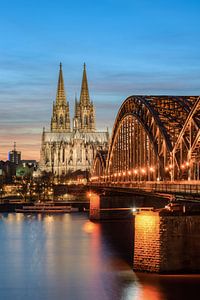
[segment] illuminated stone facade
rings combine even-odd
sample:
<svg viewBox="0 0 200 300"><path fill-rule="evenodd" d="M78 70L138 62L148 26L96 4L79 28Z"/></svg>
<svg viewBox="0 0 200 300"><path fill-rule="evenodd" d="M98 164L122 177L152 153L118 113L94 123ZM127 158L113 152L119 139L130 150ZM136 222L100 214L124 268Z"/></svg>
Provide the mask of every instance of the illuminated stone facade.
<svg viewBox="0 0 200 300"><path fill-rule="evenodd" d="M200 245L200 232L199 234L200 219L200 215L194 215L194 212L179 212L175 211L174 213L160 210L162 211L144 211L135 215L135 223L134 252L134 270L145 272L145 271L163 273L186 273L190 272L194 273L200 271L200 257L199 253Z"/></svg>
<svg viewBox="0 0 200 300"><path fill-rule="evenodd" d="M86 170L90 171L97 150L106 150L108 147L108 142L109 136L107 131L103 132L97 132L95 126L95 111L93 103L90 100L88 85L87 80L86 67L84 63L83 76L80 97L80 102L75 98L75 108L72 129L70 125L70 119L69 104L66 100L62 68L60 63L60 67L56 100L53 104L53 112L51 120L51 130L49 131L43 130L42 139L40 165L40 169L48 172L52 172L56 176L66 175L69 171Z"/></svg>

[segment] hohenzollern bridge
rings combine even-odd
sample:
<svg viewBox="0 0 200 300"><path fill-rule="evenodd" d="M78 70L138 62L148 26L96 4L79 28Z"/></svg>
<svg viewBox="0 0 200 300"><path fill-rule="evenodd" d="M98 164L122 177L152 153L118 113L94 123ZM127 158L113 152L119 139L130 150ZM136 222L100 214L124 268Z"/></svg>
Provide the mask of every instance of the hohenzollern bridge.
<svg viewBox="0 0 200 300"><path fill-rule="evenodd" d="M127 98L122 104L119 110L114 124L108 152L103 151L99 151L96 156L93 167L93 171L91 181L96 184L130 186L141 183L149 185L154 183L160 186L163 184L170 186L174 184L184 185L189 184L197 185L200 175L200 97L196 96L142 96L134 95Z"/></svg>

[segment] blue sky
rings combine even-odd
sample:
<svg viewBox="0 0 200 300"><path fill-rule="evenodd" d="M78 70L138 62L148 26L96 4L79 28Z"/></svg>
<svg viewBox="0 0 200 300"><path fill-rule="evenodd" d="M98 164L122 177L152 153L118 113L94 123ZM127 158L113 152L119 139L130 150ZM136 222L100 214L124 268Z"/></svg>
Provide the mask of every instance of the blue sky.
<svg viewBox="0 0 200 300"><path fill-rule="evenodd" d="M62 60L66 91L73 117L74 97L75 93L80 91L83 63L86 62L91 97L96 107L97 125L99 129L111 128L120 105L125 98L132 94L161 94L200 95L200 1L144 0L121 1L115 0L88 1L46 0L24 1L20 0L0 1L0 138L0 159L6 159L8 150L12 148L14 139L25 158L39 158L40 139L43 126L49 127L52 108L52 103L55 98L59 65Z"/></svg>

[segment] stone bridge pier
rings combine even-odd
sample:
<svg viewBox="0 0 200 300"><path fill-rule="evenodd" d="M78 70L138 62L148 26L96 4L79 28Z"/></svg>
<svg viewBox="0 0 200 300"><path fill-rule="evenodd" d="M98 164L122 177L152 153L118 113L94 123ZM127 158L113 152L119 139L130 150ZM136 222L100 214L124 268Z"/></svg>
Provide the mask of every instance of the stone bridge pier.
<svg viewBox="0 0 200 300"><path fill-rule="evenodd" d="M92 220L119 219L123 219L132 218L132 214L133 208L138 207L150 207L161 208L168 204L168 200L164 198L160 197L156 197L155 195L138 193L128 193L112 191L104 192L106 191L96 191L92 190L88 194L90 201L90 207L89 218Z"/></svg>
<svg viewBox="0 0 200 300"><path fill-rule="evenodd" d="M163 273L184 273L188 272L193 273L200 273L200 215L195 215L188 212L171 213L164 210L158 211L144 211L134 215L135 230L134 239L134 257L133 268L138 271L143 271Z"/></svg>
<svg viewBox="0 0 200 300"><path fill-rule="evenodd" d="M164 203L159 199L137 195L103 194L90 192L90 219L98 221L108 219L132 219L134 228L133 241L133 269L137 271L163 273L200 272L200 214L187 211L170 211L163 208ZM133 213L133 207L144 207ZM158 208L150 208L150 206Z"/></svg>

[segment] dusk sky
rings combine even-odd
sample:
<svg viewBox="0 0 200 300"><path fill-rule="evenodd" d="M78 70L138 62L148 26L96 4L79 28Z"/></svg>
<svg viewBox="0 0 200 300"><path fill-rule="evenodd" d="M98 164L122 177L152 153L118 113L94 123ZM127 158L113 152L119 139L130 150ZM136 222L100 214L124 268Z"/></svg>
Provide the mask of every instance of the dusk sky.
<svg viewBox="0 0 200 300"><path fill-rule="evenodd" d="M129 95L138 94L159 94L200 95L200 0L136 0L128 1L108 0L94 1L40 0L14 0L6 1L0 0L0 159L7 159L7 152L12 149L15 140L18 150L22 150L22 159L39 159L42 127L49 128L52 111L52 104L55 99L59 67L59 63L62 62L67 98L70 103L71 119L73 115L75 93L79 95L82 76L83 63L86 62L90 94L96 108L97 129L102 130L108 126L111 132L113 123L120 105Z"/></svg>

